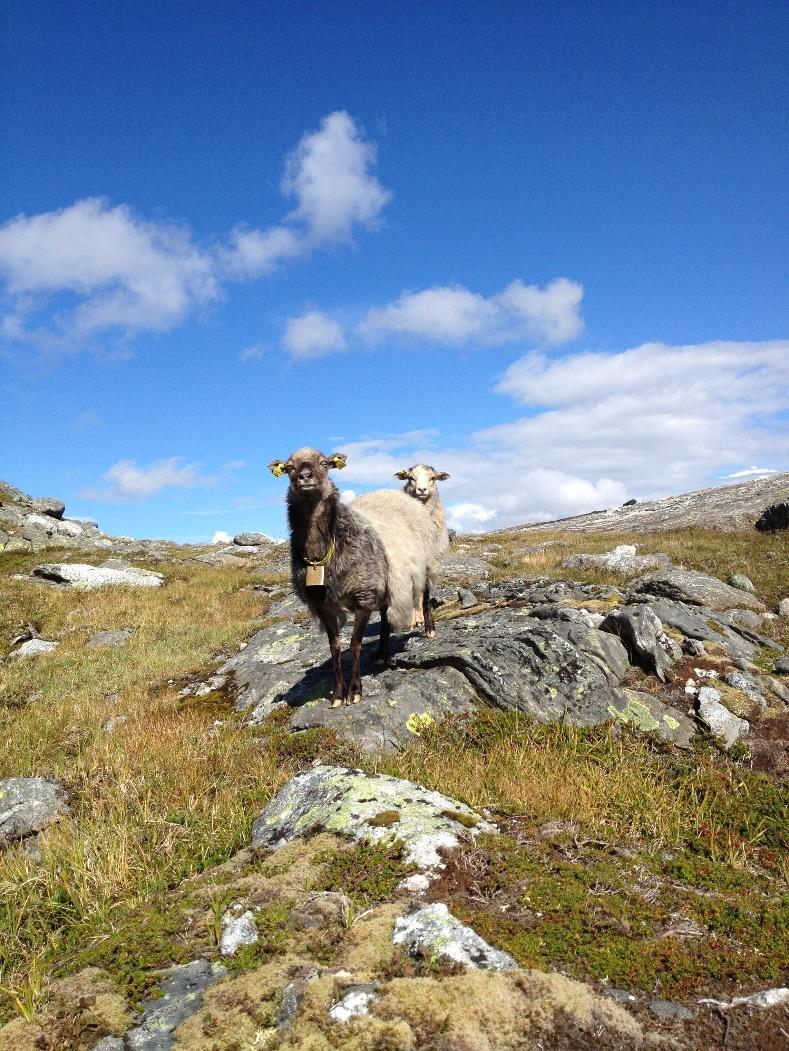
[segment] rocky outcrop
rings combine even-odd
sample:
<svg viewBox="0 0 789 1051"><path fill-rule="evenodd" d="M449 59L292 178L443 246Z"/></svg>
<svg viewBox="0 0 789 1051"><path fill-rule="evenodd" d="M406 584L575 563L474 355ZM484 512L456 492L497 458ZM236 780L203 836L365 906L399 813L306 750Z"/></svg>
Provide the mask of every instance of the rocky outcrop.
<svg viewBox="0 0 789 1051"><path fill-rule="evenodd" d="M619 573L626 577L632 577L660 567L669 567L672 561L664 554L646 555L637 555L636 545L620 545L609 552L601 554L578 554L567 556L562 562L562 568L584 570L601 569Z"/></svg>
<svg viewBox="0 0 789 1051"><path fill-rule="evenodd" d="M58 781L39 777L15 777L0 781L0 848L26 839L38 833L69 812L68 801L66 791Z"/></svg>
<svg viewBox="0 0 789 1051"><path fill-rule="evenodd" d="M136 568L112 559L113 565L105 564L98 567L80 563L43 564L34 568L31 573L31 577L41 579L54 584L67 586L86 591L108 586L160 587L165 580L161 574L152 571Z"/></svg>
<svg viewBox="0 0 789 1051"><path fill-rule="evenodd" d="M727 610L744 608L765 612L766 608L763 602L751 593L724 583L716 578L698 572L675 567L642 577L633 582L632 587L635 592L658 596L705 607L714 610Z"/></svg>
<svg viewBox="0 0 789 1051"><path fill-rule="evenodd" d="M407 952L414 957L434 961L443 961L471 969L500 970L517 969L518 963L506 953L491 946L472 929L462 923L450 913L446 905L440 902L435 902L397 920L393 932L393 943L403 945Z"/></svg>
<svg viewBox="0 0 789 1051"><path fill-rule="evenodd" d="M111 541L100 532L94 522L86 519L64 518L65 506L62 500L52 497L34 499L7 483L0 482L0 550L15 551L40 550L49 547L77 548L87 550L111 546Z"/></svg>

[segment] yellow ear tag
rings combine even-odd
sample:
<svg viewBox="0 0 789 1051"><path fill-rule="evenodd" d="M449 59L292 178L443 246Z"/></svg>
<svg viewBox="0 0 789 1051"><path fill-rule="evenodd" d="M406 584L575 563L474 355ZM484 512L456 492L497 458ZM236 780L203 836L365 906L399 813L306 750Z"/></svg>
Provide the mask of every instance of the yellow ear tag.
<svg viewBox="0 0 789 1051"><path fill-rule="evenodd" d="M285 472L285 467L281 464L276 464L272 469L272 473L277 477L281 477Z"/></svg>
<svg viewBox="0 0 789 1051"><path fill-rule="evenodd" d="M346 466L347 460L344 456L338 455L332 456L332 462L334 466L338 469L342 469Z"/></svg>

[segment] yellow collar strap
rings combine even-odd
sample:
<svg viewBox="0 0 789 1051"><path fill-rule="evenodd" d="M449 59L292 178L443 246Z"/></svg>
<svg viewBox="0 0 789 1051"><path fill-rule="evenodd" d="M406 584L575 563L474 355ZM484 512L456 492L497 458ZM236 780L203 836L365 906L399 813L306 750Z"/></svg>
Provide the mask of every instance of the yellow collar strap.
<svg viewBox="0 0 789 1051"><path fill-rule="evenodd" d="M332 539L328 552L323 559L316 561L310 561L305 556L304 560L307 565L314 567L323 567L327 565L331 559L333 555L335 547L334 541Z"/></svg>

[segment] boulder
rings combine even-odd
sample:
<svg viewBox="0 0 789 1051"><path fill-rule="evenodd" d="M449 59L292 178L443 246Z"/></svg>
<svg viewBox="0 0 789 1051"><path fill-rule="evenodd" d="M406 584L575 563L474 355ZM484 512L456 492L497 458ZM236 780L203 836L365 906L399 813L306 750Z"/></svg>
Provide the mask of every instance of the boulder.
<svg viewBox="0 0 789 1051"><path fill-rule="evenodd" d="M65 509L65 505L63 501L57 498L47 497L44 497L31 500L31 506L33 510L43 515L47 515L57 519L62 519Z"/></svg>
<svg viewBox="0 0 789 1051"><path fill-rule="evenodd" d="M772 505L766 508L755 523L755 528L762 532L772 532L783 531L789 529L789 502L780 502Z"/></svg>
<svg viewBox="0 0 789 1051"><path fill-rule="evenodd" d="M740 573L730 575L728 583L734 587L748 592L754 594L756 593L756 588L750 578L744 574Z"/></svg>
<svg viewBox="0 0 789 1051"><path fill-rule="evenodd" d="M742 607L765 611L766 607L758 598L722 582L716 578L695 571L682 569L675 567L652 574L634 581L634 592L660 596L694 605L707 607L713 610L726 610Z"/></svg>
<svg viewBox="0 0 789 1051"><path fill-rule="evenodd" d="M333 1020L344 1023L355 1017L363 1016L369 1014L369 1005L378 998L377 986L374 982L350 987L339 1001L330 1008L329 1015Z"/></svg>
<svg viewBox="0 0 789 1051"><path fill-rule="evenodd" d="M98 632L87 641L86 646L94 648L120 648L126 646L134 633L132 628L123 628L121 629L113 629Z"/></svg>
<svg viewBox="0 0 789 1051"><path fill-rule="evenodd" d="M566 557L561 563L564 568L585 570L602 569L628 576L635 576L659 567L671 567L671 558L664 554L636 555L636 545L620 545L609 552L601 554L577 554Z"/></svg>
<svg viewBox="0 0 789 1051"><path fill-rule="evenodd" d="M262 545L270 545L275 542L271 537L259 532L242 532L234 536L233 540L233 544L240 546L249 546L256 547Z"/></svg>
<svg viewBox="0 0 789 1051"><path fill-rule="evenodd" d="M784 618L789 619L789 597L783 599L779 602L778 609L778 615Z"/></svg>
<svg viewBox="0 0 789 1051"><path fill-rule="evenodd" d="M254 915L249 909L242 911L243 906L237 904L223 914L221 921L221 934L219 942L219 950L221 955L225 957L235 955L240 947L247 945L255 944L259 939L259 934Z"/></svg>
<svg viewBox="0 0 789 1051"><path fill-rule="evenodd" d="M9 659L19 660L20 659L28 659L33 657L51 653L58 647L59 643L55 641L50 641L38 638L28 640L9 654Z"/></svg>
<svg viewBox="0 0 789 1051"><path fill-rule="evenodd" d="M471 928L463 924L451 914L445 903L435 902L396 920L392 940L394 944L401 944L411 956L436 962L442 961L473 969L507 970L519 968L517 962L508 954L489 945Z"/></svg>
<svg viewBox="0 0 789 1051"><path fill-rule="evenodd" d="M32 570L31 576L62 585L70 586L77 590L92 590L99 587L110 586L159 587L164 583L163 575L148 570L129 567L122 568L100 567L79 563L42 564Z"/></svg>
<svg viewBox="0 0 789 1051"><path fill-rule="evenodd" d="M645 692L626 689L627 704L619 709L613 706L608 710L611 718L617 722L627 725L646 733L653 733L661 740L681 748L690 748L696 732L694 724L688 716L674 707Z"/></svg>
<svg viewBox="0 0 789 1051"><path fill-rule="evenodd" d="M22 840L41 831L50 824L69 812L66 790L58 781L39 777L15 777L0 781L0 848L12 842Z"/></svg>
<svg viewBox="0 0 789 1051"><path fill-rule="evenodd" d="M775 660L774 665L774 670L776 673L789 675L789 656L782 656Z"/></svg>
<svg viewBox="0 0 789 1051"><path fill-rule="evenodd" d="M621 639L634 662L655 673L664 683L675 656L672 652L671 642L665 634L661 621L648 605L634 607L627 607L609 613L600 626L600 631L612 633Z"/></svg>
<svg viewBox="0 0 789 1051"><path fill-rule="evenodd" d="M279 847L294 839L325 831L348 837L358 842L376 843L401 841L406 859L422 871L444 867L439 850L455 848L464 839L482 832L496 832L495 827L463 803L408 781L385 775L368 775L359 770L322 765L298 774L285 785L254 822L251 847Z"/></svg>
<svg viewBox="0 0 789 1051"><path fill-rule="evenodd" d="M698 691L697 702L698 718L708 729L713 736L721 742L724 748L728 750L743 736L749 732L750 727L748 721L741 719L730 712L721 702L721 695L719 691L710 687L703 687Z"/></svg>

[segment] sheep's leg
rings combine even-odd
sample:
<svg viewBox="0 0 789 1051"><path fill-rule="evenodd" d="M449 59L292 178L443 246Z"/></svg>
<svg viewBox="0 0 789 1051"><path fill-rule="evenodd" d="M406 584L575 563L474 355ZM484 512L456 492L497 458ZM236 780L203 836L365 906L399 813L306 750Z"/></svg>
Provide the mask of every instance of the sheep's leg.
<svg viewBox="0 0 789 1051"><path fill-rule="evenodd" d="M412 629L422 627L424 624L424 618L422 604L415 605L412 616L412 622L411 627Z"/></svg>
<svg viewBox="0 0 789 1051"><path fill-rule="evenodd" d="M423 594L423 600L422 605L425 631L425 635L430 638L435 637L435 627L429 587L426 587Z"/></svg>
<svg viewBox="0 0 789 1051"><path fill-rule="evenodd" d="M381 620L380 625L379 644L376 659L376 666L383 667L388 663L390 655L390 627L387 614L387 609L385 608L380 611Z"/></svg>
<svg viewBox="0 0 789 1051"><path fill-rule="evenodd" d="M363 635L371 614L371 610L360 609L356 611L353 631L351 641L352 665L352 671L346 704L355 704L360 702L362 698L362 691L360 665L361 650Z"/></svg>
<svg viewBox="0 0 789 1051"><path fill-rule="evenodd" d="M318 615L327 633L331 652L335 682L330 701L331 708L340 706L343 702L345 690L341 662L341 645L338 620L335 614L327 610L318 610Z"/></svg>

